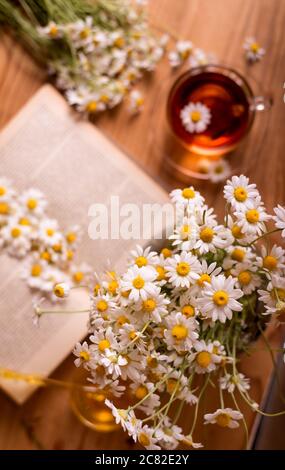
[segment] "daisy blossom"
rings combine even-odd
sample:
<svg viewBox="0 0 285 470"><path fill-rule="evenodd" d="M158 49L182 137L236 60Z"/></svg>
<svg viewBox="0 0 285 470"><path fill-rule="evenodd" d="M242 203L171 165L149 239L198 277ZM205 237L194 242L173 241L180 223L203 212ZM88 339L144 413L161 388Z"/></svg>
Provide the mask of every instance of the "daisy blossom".
<svg viewBox="0 0 285 470"><path fill-rule="evenodd" d="M275 227L281 230L282 230L282 237L284 237L285 239L285 207L283 207L280 205L278 205L278 206L274 208L275 216L272 217L275 222Z"/></svg>
<svg viewBox="0 0 285 470"><path fill-rule="evenodd" d="M262 58L265 54L265 49L259 45L255 38L251 37L246 39L243 45L244 51L245 49L245 55L246 59L250 62L256 62L262 59Z"/></svg>
<svg viewBox="0 0 285 470"><path fill-rule="evenodd" d="M166 268L168 278L170 283L177 287L185 287L189 288L190 285L195 283L199 278L201 271L201 265L197 257L188 253L184 251L179 254L175 254L172 258L168 258L165 268Z"/></svg>
<svg viewBox="0 0 285 470"><path fill-rule="evenodd" d="M190 102L190 103L183 107L180 113L180 117L184 127L190 133L200 133L205 131L209 125L211 121L211 112L209 108L203 104L199 102L195 103Z"/></svg>
<svg viewBox="0 0 285 470"><path fill-rule="evenodd" d="M239 425L238 421L242 419L243 415L238 411L234 410L230 408L222 408L224 409L219 409L217 410L213 413L206 414L204 415L205 423L203 424L217 424L222 427L228 427L232 429L239 427Z"/></svg>
<svg viewBox="0 0 285 470"><path fill-rule="evenodd" d="M236 280L230 276L227 278L222 274L212 278L211 283L206 285L203 291L203 297L198 298L196 302L201 311L202 315L215 321L218 320L224 324L227 319L231 319L233 311L242 311L242 304L236 300L243 296L243 292L235 287Z"/></svg>
<svg viewBox="0 0 285 470"><path fill-rule="evenodd" d="M167 328L164 333L167 343L168 348L174 348L178 351L190 350L198 337L197 328L197 321L193 318L187 318L180 312L176 313L176 312L169 316L166 320Z"/></svg>
<svg viewBox="0 0 285 470"><path fill-rule="evenodd" d="M255 184L249 184L249 179L243 175L239 176L234 176L229 180L228 180L224 188L224 196L226 200L236 211L249 209L252 202L254 203L257 197L259 197L259 193L257 189Z"/></svg>
<svg viewBox="0 0 285 470"><path fill-rule="evenodd" d="M123 276L122 283L122 287L125 291L129 291L129 298L137 302L140 298L145 301L149 295L155 295L155 287L154 282L157 277L157 272L153 267L149 266L144 266L139 268L136 264L128 269L127 273Z"/></svg>

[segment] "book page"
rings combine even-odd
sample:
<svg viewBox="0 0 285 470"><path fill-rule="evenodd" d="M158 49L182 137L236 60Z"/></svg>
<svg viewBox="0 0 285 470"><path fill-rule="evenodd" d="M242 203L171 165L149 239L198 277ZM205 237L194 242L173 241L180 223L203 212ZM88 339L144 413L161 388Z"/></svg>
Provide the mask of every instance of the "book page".
<svg viewBox="0 0 285 470"><path fill-rule="evenodd" d="M112 194L120 197L120 203L135 203L140 206L145 203L164 203L169 201L167 194L114 145L104 137L102 133L73 113L60 95L50 85L45 85L32 99L0 135L0 174L11 179L19 192L32 187L37 188L45 194L49 203L48 214L50 218L57 218L62 229L78 223L83 229L83 237L74 262L87 262L99 273L111 266L122 268L127 261L129 250L141 241L115 239L91 240L88 234L90 219L88 212L90 205L94 203L105 203L108 207ZM3 249L0 255L0 366L23 372L47 375L69 354L75 343L85 336L88 316L84 314L66 315L48 315L41 318L40 327L36 328L32 322L33 309L31 291L20 277L24 261L9 257ZM5 380L1 382L3 388L20 404L28 397L32 390L30 385ZM88 293L79 288L63 306L67 309L73 307L84 309L89 305Z"/></svg>

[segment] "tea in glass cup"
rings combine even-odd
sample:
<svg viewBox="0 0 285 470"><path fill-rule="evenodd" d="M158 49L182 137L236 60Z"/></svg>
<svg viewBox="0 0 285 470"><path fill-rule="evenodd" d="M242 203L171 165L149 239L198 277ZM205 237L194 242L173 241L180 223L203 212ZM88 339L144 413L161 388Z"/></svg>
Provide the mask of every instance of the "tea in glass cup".
<svg viewBox="0 0 285 470"><path fill-rule="evenodd" d="M208 65L194 68L180 76L171 88L167 102L167 121L173 134L183 147L193 154L214 157L221 156L234 150L246 135L252 125L256 111L263 110L270 107L270 100L262 97L255 97L248 83L238 72L223 66ZM202 109L206 109L210 116L209 122L201 132L187 128L182 117L189 108L189 104L196 105L197 109L202 105ZM199 112L194 113L188 118L198 122L201 117Z"/></svg>

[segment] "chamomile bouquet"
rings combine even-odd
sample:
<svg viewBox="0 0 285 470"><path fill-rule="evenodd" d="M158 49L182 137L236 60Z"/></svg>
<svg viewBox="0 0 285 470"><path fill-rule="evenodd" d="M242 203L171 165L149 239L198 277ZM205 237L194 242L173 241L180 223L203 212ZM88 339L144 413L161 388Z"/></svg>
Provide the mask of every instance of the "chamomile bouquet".
<svg viewBox="0 0 285 470"><path fill-rule="evenodd" d="M215 424L223 427L236 428L242 423L246 428L246 422L238 406L237 396L241 396L253 410L263 413L250 395L250 380L238 371L238 353L249 351L251 342L262 332L270 318L277 318L285 307L285 252L283 247L269 244L270 233L280 231L285 238L285 207L279 206L274 209L275 215L268 215L255 184L250 184L248 178L242 175L233 177L225 184L226 213L223 222L219 223L213 209L207 206L201 194L192 187L172 191L170 197L179 212L180 216L167 245L160 253L139 247L131 253L129 265L122 275L112 272L105 273L92 288L89 328L89 340L75 345L76 366L82 366L89 371L89 379L100 392L106 394L106 405L111 409L115 419L129 435L147 449L173 449L182 441L199 448L203 443L194 442L195 427L201 400L209 384L218 386L220 397L220 408L208 410L204 417L205 426ZM195 409L193 420L183 429L177 424L185 406ZM127 392L132 397L127 407L116 406L110 397L119 398ZM224 407L225 393L232 398L233 408Z"/></svg>

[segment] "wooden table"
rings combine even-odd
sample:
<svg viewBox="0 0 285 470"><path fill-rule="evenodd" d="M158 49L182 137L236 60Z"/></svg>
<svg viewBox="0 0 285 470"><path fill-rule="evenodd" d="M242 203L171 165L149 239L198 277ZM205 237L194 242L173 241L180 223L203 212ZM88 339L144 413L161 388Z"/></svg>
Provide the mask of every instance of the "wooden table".
<svg viewBox="0 0 285 470"><path fill-rule="evenodd" d="M285 204L285 188L284 184L285 166L284 151L285 105L283 101L285 50L284 38L285 0L174 0L152 0L150 4L152 22L172 31L177 31L181 38L190 39L196 45L208 51L213 51L222 62L246 72L241 48L246 36L255 35L267 51L266 58L252 68L250 73L274 98L274 104L268 120L266 132L261 142L259 125L254 127L247 141L246 161L252 163L247 173L262 191L263 198L270 211L277 202ZM18 407L0 391L0 449L125 449L134 448L127 437L121 431L108 435L94 433L80 424L71 412L67 392L51 388L39 390L23 407ZM163 172L163 163L149 129L161 129L151 116L161 84L170 79L170 71L165 61L156 74L139 86L148 94L144 112L135 119L129 117L123 107L99 118L96 123L133 157L149 173L160 180L167 189L178 183ZM1 38L0 49L0 127L4 126L33 94L45 80L45 75L15 41L6 36ZM264 352L264 346L258 345L259 351L243 365L243 369L252 379L253 397L259 401L263 393L272 369L272 365L268 354ZM228 433L218 432L216 428L206 440L208 448L240 448L244 445L242 428ZM209 205L214 204L218 212L222 204L221 186L202 185L203 193L206 197ZM70 379L75 371L70 356L53 374L55 378ZM253 414L247 409L246 416L251 427ZM272 341L277 345L280 340L279 335L271 334Z"/></svg>

